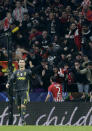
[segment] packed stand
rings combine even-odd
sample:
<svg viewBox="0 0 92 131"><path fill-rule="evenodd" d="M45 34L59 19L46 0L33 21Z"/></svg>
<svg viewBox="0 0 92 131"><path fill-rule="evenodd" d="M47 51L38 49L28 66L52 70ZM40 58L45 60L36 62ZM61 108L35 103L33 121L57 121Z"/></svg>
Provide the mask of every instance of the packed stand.
<svg viewBox="0 0 92 131"><path fill-rule="evenodd" d="M30 84L30 93L38 92L36 93L43 92L47 92L50 84L50 76L56 76L58 82L63 85L63 91L64 97L66 92L71 92L72 96L70 95L71 100L81 97L81 99L86 98L86 94L92 97L89 91L92 87L92 2L89 0L1 0L0 3L0 61L8 61L7 46L7 33L12 31L12 47L13 61L17 61L18 59L23 58L26 60L26 68L32 70L32 76ZM1 77L6 77L7 73L3 74L1 68L0 66L0 81ZM16 28L17 26L17 30L13 33L12 30ZM0 89L2 83L0 82ZM78 93L75 92L80 92Z"/></svg>

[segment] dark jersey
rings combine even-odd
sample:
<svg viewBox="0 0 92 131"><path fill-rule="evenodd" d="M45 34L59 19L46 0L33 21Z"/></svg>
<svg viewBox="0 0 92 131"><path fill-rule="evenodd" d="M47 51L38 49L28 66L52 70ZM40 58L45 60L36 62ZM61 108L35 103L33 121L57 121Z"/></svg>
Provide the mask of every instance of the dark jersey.
<svg viewBox="0 0 92 131"><path fill-rule="evenodd" d="M24 71L19 70L15 71L11 76L8 82L10 85L11 82L15 83L15 90L17 91L26 90L27 91L29 87L28 86L31 75L31 71L27 69L23 70Z"/></svg>

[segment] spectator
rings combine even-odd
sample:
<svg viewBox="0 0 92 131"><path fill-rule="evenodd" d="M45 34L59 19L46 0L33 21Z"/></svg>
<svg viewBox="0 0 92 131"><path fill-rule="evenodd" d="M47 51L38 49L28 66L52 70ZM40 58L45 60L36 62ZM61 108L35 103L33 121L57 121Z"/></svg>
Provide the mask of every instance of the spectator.
<svg viewBox="0 0 92 131"><path fill-rule="evenodd" d="M91 41L92 41L92 32L90 28L89 29L89 25L88 27L86 23L84 23L84 25L82 27L82 48L84 56L85 55L89 55L87 54L88 48L88 42Z"/></svg>
<svg viewBox="0 0 92 131"><path fill-rule="evenodd" d="M49 46L51 39L49 36L47 31L43 31L42 34L43 35L38 36L37 39L41 44L41 47L46 48Z"/></svg>
<svg viewBox="0 0 92 131"><path fill-rule="evenodd" d="M48 22L47 28L48 30L49 35L54 36L52 35L58 34L56 35L60 35L60 32L61 26L59 18L55 18L54 13L50 13L49 16L49 18L47 22Z"/></svg>
<svg viewBox="0 0 92 131"><path fill-rule="evenodd" d="M36 69L37 74L40 76L43 82L43 87L46 92L48 87L50 84L50 80L49 82L51 75L52 77L52 72L46 60L43 59L41 63L41 65L39 65Z"/></svg>
<svg viewBox="0 0 92 131"><path fill-rule="evenodd" d="M32 76L30 84L30 88L32 92L37 92L42 90L39 89L42 89L43 85L43 83L40 77L40 75L39 77L33 69L32 72Z"/></svg>
<svg viewBox="0 0 92 131"><path fill-rule="evenodd" d="M91 55L92 51L92 41L89 41L88 46L89 46L88 49L88 57L92 62L92 53Z"/></svg>
<svg viewBox="0 0 92 131"><path fill-rule="evenodd" d="M13 21L12 22L12 17L10 12L7 12L6 17L4 20L4 31L5 31L9 30L10 26L11 25Z"/></svg>
<svg viewBox="0 0 92 131"><path fill-rule="evenodd" d="M67 29L69 25L69 20L68 16L66 12L62 12L62 14L60 18L61 26L62 31L61 32L61 36L64 37L67 32L66 28Z"/></svg>
<svg viewBox="0 0 92 131"><path fill-rule="evenodd" d="M27 9L23 8L20 1L18 0L16 2L16 7L13 11L13 17L15 20L20 22L21 23L23 21L24 17L24 13L27 12Z"/></svg>
<svg viewBox="0 0 92 131"><path fill-rule="evenodd" d="M79 90L79 92L83 93L82 99L84 99L86 97L86 94L88 94L89 91L89 83L90 81L89 81L90 80L90 75L89 75L90 73L89 73L90 71L87 68L81 69L80 64L79 63L75 63L75 68L80 75L80 77L78 77L78 79L80 78L80 80L78 80L79 83L78 83L78 90ZM80 84L81 82L82 84ZM81 76L81 75L83 75ZM81 79L82 79L82 80ZM81 80L81 81L80 80ZM79 81L80 81L80 82Z"/></svg>

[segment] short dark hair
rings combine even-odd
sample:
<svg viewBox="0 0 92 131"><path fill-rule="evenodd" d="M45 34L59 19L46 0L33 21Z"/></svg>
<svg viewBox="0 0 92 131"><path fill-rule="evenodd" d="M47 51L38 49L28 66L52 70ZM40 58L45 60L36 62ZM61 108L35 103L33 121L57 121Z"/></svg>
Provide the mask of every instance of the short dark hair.
<svg viewBox="0 0 92 131"><path fill-rule="evenodd" d="M74 63L81 63L77 60L75 60Z"/></svg>
<svg viewBox="0 0 92 131"><path fill-rule="evenodd" d="M22 58L17 61L19 62L21 60L25 61L26 60Z"/></svg>
<svg viewBox="0 0 92 131"><path fill-rule="evenodd" d="M42 62L47 63L47 60L46 59L42 59L41 63Z"/></svg>
<svg viewBox="0 0 92 131"><path fill-rule="evenodd" d="M51 82L56 82L56 77L55 76L51 76L50 79L53 81Z"/></svg>

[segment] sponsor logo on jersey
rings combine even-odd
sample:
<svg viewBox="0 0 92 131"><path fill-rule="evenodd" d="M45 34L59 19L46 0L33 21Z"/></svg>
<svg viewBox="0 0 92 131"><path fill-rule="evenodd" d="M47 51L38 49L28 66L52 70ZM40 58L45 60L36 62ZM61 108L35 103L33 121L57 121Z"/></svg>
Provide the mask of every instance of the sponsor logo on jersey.
<svg viewBox="0 0 92 131"><path fill-rule="evenodd" d="M19 77L16 79L21 80L25 80L27 78L25 77Z"/></svg>

